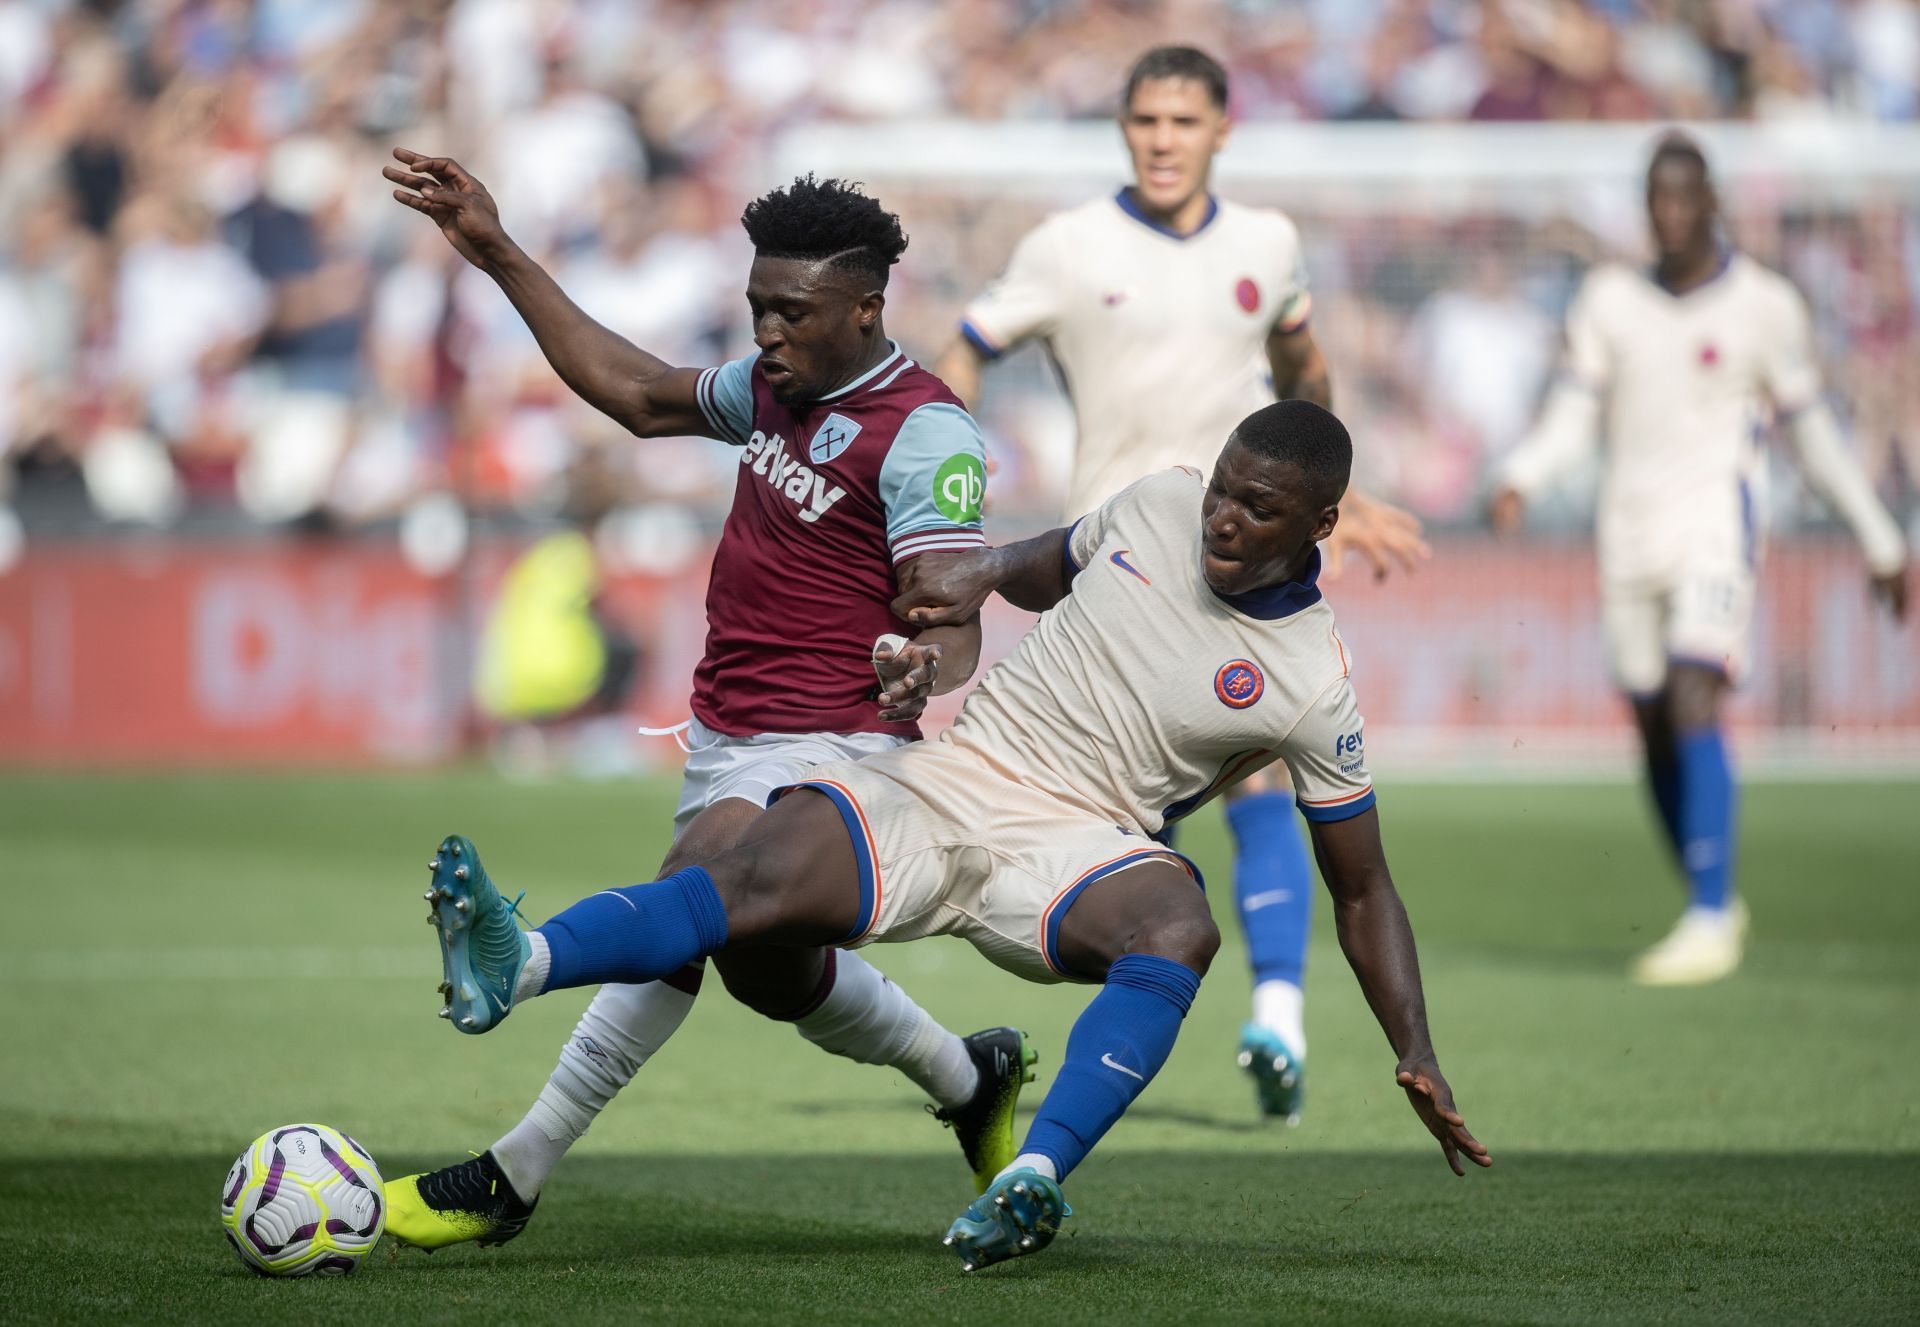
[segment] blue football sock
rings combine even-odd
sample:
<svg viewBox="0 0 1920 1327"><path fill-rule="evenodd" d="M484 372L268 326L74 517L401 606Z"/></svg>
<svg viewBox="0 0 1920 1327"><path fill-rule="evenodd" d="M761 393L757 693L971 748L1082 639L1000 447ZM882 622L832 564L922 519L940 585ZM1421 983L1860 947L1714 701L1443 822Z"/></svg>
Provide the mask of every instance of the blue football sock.
<svg viewBox="0 0 1920 1327"><path fill-rule="evenodd" d="M1111 964L1104 986L1074 1023L1062 1066L1032 1123L1021 1151L1046 1156L1054 1165L1057 1178L1064 1179L1119 1118L1166 1061L1201 978L1179 962L1148 955L1125 955Z"/></svg>
<svg viewBox="0 0 1920 1327"><path fill-rule="evenodd" d="M1664 760L1650 756L1648 769L1651 792L1668 841L1676 857L1683 857L1683 843L1680 819L1680 772L1676 756Z"/></svg>
<svg viewBox="0 0 1920 1327"><path fill-rule="evenodd" d="M639 983L660 979L724 946L729 931L725 909L706 869L695 865L655 882L601 891L560 912L537 930L550 948L550 971L543 991L613 982Z"/></svg>
<svg viewBox="0 0 1920 1327"><path fill-rule="evenodd" d="M1236 839L1235 895L1256 983L1274 979L1302 986L1313 898L1313 872L1308 852L1299 828L1291 794L1276 791L1257 793L1228 803L1226 817Z"/></svg>
<svg viewBox="0 0 1920 1327"><path fill-rule="evenodd" d="M1682 866L1688 875L1692 906L1716 910L1727 907L1732 891L1736 789L1724 741L1718 728L1708 728L1678 736L1677 745Z"/></svg>

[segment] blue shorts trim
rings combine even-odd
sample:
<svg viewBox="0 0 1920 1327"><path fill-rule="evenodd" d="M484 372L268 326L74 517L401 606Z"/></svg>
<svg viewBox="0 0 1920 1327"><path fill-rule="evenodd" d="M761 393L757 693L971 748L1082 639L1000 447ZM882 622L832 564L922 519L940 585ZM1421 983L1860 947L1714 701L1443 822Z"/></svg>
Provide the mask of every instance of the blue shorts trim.
<svg viewBox="0 0 1920 1327"><path fill-rule="evenodd" d="M863 814L849 792L841 786L827 781L807 781L776 790L771 800L776 801L793 791L803 788L823 793L834 805L842 819L851 840L858 871L859 903L856 923L852 930L832 943L845 944L861 939L872 930L877 920L880 898L880 881L874 848Z"/></svg>
<svg viewBox="0 0 1920 1327"><path fill-rule="evenodd" d="M1316 806L1301 800L1296 802L1299 811L1309 822L1319 824L1336 823L1353 818L1373 808L1376 803L1375 793L1370 787L1361 797L1331 805Z"/></svg>
<svg viewBox="0 0 1920 1327"><path fill-rule="evenodd" d="M1071 970L1061 961L1058 948L1059 929L1065 916L1082 892L1094 882L1149 859L1173 860L1188 873L1204 894L1204 881L1198 868L1188 858L1169 848L1143 848L1106 863L1083 875L1050 904L1045 916L1043 935L1043 959L1053 971L1072 980L1089 981L1093 979Z"/></svg>

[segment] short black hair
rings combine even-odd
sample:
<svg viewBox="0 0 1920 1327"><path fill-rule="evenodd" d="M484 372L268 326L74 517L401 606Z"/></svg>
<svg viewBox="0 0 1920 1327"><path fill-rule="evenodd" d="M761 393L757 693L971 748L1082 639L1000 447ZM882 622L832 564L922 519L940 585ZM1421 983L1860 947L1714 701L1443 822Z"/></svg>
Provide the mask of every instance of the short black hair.
<svg viewBox="0 0 1920 1327"><path fill-rule="evenodd" d="M1295 466L1315 489L1315 500L1330 504L1338 501L1348 486L1352 463L1352 443L1347 429L1335 415L1319 406L1301 399L1287 399L1264 407L1242 420L1230 439L1263 459Z"/></svg>
<svg viewBox="0 0 1920 1327"><path fill-rule="evenodd" d="M1152 80L1175 79L1194 80L1204 86L1214 107L1223 112L1228 108L1228 76L1222 65L1200 49L1183 46L1163 46L1151 49L1136 61L1128 74L1122 105L1122 111L1130 109L1134 95L1141 84Z"/></svg>
<svg viewBox="0 0 1920 1327"><path fill-rule="evenodd" d="M787 259L831 259L830 268L859 273L885 288L889 268L898 261L909 243L897 214L886 211L877 200L867 195L860 184L836 179L818 180L810 173L747 204L740 221L759 256Z"/></svg>
<svg viewBox="0 0 1920 1327"><path fill-rule="evenodd" d="M1695 138L1684 131L1675 129L1663 133L1656 143L1649 164L1649 174L1665 160L1676 160L1683 161L1696 168L1703 183L1711 183L1711 175L1705 154Z"/></svg>

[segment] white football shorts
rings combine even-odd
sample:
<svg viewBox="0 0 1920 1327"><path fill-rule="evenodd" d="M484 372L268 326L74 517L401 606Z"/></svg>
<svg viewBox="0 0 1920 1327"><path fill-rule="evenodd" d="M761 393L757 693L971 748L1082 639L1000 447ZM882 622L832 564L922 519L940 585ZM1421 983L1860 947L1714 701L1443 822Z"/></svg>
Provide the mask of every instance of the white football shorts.
<svg viewBox="0 0 1920 1327"><path fill-rule="evenodd" d="M1664 580L1602 585L1602 615L1611 671L1618 685L1632 696L1649 696L1664 688L1668 667L1674 663L1697 664L1719 670L1736 684L1745 672L1756 592L1755 570L1740 560L1717 560L1701 564Z"/></svg>
<svg viewBox="0 0 1920 1327"><path fill-rule="evenodd" d="M687 761L684 766L680 797L673 821L676 838L703 809L720 800L734 796L764 807L775 791L805 780L814 765L853 761L906 744L909 739L893 734L869 733L767 734L739 737L714 732L694 718L686 730Z"/></svg>

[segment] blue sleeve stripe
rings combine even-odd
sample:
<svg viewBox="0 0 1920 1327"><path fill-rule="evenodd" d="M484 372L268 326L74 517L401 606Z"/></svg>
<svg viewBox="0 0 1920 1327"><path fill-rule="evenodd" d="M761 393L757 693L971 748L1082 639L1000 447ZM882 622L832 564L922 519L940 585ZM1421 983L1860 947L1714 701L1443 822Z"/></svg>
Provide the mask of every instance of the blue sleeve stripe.
<svg viewBox="0 0 1920 1327"><path fill-rule="evenodd" d="M1357 816L1374 807L1376 802L1374 790L1370 787L1358 797L1330 804L1316 805L1303 799L1297 799L1297 806L1300 812L1309 822L1322 824L1340 822Z"/></svg>
<svg viewBox="0 0 1920 1327"><path fill-rule="evenodd" d="M1072 547L1075 533L1085 517L1081 517L1068 527L1063 542L1063 573L1066 581L1071 582L1083 568L1073 555Z"/></svg>
<svg viewBox="0 0 1920 1327"><path fill-rule="evenodd" d="M1005 352L995 344L978 327L968 320L962 319L959 325L959 329L962 335L977 351L990 360L999 358Z"/></svg>

